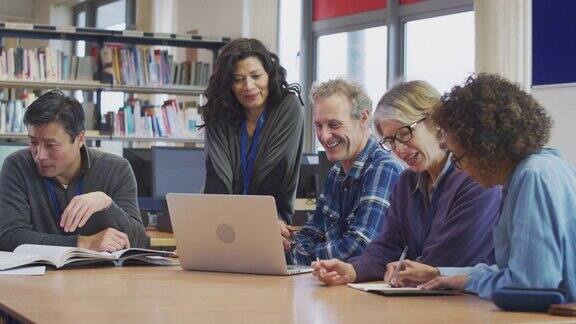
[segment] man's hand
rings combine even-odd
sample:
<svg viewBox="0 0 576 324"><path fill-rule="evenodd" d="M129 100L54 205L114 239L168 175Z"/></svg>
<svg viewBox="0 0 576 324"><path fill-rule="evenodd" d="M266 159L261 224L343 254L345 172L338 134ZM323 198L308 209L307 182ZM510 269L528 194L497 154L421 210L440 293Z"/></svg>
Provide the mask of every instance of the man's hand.
<svg viewBox="0 0 576 324"><path fill-rule="evenodd" d="M313 269L313 274L316 278L322 282L327 285L337 285L355 282L357 278L357 274L354 268L351 264L341 261L337 259L326 260L316 261L312 262L311 266L314 270Z"/></svg>
<svg viewBox="0 0 576 324"><path fill-rule="evenodd" d="M77 246L81 248L85 248L97 251L102 251L113 252L124 249L130 248L130 244L128 236L124 233L113 228L108 228L98 233L90 236L78 236Z"/></svg>
<svg viewBox="0 0 576 324"><path fill-rule="evenodd" d="M76 228L84 226L88 220L94 213L110 207L112 200L108 195L100 191L75 196L64 211L61 218L60 226L63 227L65 232L72 232L76 230Z"/></svg>
<svg viewBox="0 0 576 324"><path fill-rule="evenodd" d="M283 247L285 251L291 249L291 234L287 226L283 221L279 220L278 223L279 223L280 231L282 238Z"/></svg>
<svg viewBox="0 0 576 324"><path fill-rule="evenodd" d="M433 289L437 289L446 288L464 291L466 283L468 279L468 275L464 275L446 276L439 276L419 286L420 289L427 289L425 290Z"/></svg>
<svg viewBox="0 0 576 324"><path fill-rule="evenodd" d="M398 273L396 278L393 278L393 274L398 266L398 262L392 262L387 264L386 271L384 278L385 282L389 283L393 286L411 286L429 281L440 275L439 270L436 268L420 263L408 260L404 260Z"/></svg>

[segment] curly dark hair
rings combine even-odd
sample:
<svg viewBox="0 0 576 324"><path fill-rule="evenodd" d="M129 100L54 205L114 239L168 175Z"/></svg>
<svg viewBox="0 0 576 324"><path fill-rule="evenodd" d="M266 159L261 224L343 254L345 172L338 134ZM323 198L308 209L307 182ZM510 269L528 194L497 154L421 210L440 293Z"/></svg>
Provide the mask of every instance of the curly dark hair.
<svg viewBox="0 0 576 324"><path fill-rule="evenodd" d="M208 99L206 104L201 107L201 114L205 123L200 127L218 125L224 123L231 123L238 126L245 117L245 112L243 108L236 98L232 90L232 85L234 78L234 66L237 61L245 59L249 57L255 57L259 59L269 76L268 95L267 102L273 105L277 104L291 91L300 94L300 86L296 84L288 85L286 78L286 70L280 65L278 56L267 49L261 41L253 38L240 38L232 41L225 46L220 54L214 67L214 72L210 77L208 86L204 94Z"/></svg>
<svg viewBox="0 0 576 324"><path fill-rule="evenodd" d="M475 76L469 76L463 86L456 86L449 92L442 96L441 103L431 117L443 130L451 135L479 171L486 172L493 170L502 162L517 163L528 155L543 147L549 139L553 122L543 107L529 94L524 91L517 85L497 75L482 73Z"/></svg>

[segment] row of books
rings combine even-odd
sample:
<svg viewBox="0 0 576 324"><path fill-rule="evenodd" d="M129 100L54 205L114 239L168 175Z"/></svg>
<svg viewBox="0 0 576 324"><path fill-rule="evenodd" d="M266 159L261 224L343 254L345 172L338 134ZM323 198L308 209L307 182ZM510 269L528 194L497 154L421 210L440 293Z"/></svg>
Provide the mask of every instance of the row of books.
<svg viewBox="0 0 576 324"><path fill-rule="evenodd" d="M25 134L27 131L23 121L24 114L26 109L37 97L33 92L0 91L0 133L8 133ZM86 130L91 130L95 129L95 106L93 102L85 101L82 105L85 116L85 123L84 125Z"/></svg>
<svg viewBox="0 0 576 324"><path fill-rule="evenodd" d="M93 56L80 57L68 54L63 51L48 47L26 49L21 47L11 48L2 48L0 50L0 80L46 81L51 82L75 80L93 80L94 76L96 62Z"/></svg>
<svg viewBox="0 0 576 324"><path fill-rule="evenodd" d="M197 61L174 62L173 55L169 54L167 50L107 45L101 50L100 55L104 74L102 78L102 82L112 82L115 84L137 86L155 86L184 85L205 86L207 85L210 72L210 64Z"/></svg>
<svg viewBox="0 0 576 324"><path fill-rule="evenodd" d="M37 97L32 93L25 93L20 96L20 99L12 100L4 100L0 101L0 133L26 133L26 128L23 122L23 119L26 107L34 101Z"/></svg>
<svg viewBox="0 0 576 324"><path fill-rule="evenodd" d="M207 86L210 73L211 64L198 61L188 60L180 63L174 62L173 56L165 50L107 45L100 52L100 58L102 66L102 74L99 81L118 85L141 86L150 86L154 87L176 85ZM22 47L10 48L0 47L0 80L35 81L52 82L71 81L75 80L90 81L94 80L97 68L98 61L96 53L82 57L68 54L64 51L46 47L27 49Z"/></svg>
<svg viewBox="0 0 576 324"><path fill-rule="evenodd" d="M130 99L125 105L116 112L108 112L106 115L106 121L111 127L112 136L121 137L175 138L199 138L201 135L197 132L197 127L199 123L199 116L196 102L179 103L174 99L165 101L162 106L149 105L145 102L135 99Z"/></svg>

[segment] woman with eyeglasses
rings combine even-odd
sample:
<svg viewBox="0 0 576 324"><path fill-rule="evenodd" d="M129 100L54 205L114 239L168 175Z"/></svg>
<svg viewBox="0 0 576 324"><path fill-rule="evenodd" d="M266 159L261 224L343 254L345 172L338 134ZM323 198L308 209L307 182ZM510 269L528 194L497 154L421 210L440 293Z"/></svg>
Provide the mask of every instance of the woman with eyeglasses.
<svg viewBox="0 0 576 324"><path fill-rule="evenodd" d="M439 268L440 272L424 264L414 263L408 271L400 271L398 277L410 281L428 282L422 285L423 289L452 288L477 293L480 297L489 299L496 289L509 286L514 287L560 289L566 292L568 302L576 301L576 169L555 149L543 148L550 136L552 120L542 106L529 94L525 92L517 85L497 75L481 74L469 78L463 86L454 87L451 92L444 96L440 107L433 116L445 133L447 145L458 158L461 168L484 187L502 186L505 193L498 222L493 232L496 262L491 266L481 264L467 268Z"/></svg>
<svg viewBox="0 0 576 324"><path fill-rule="evenodd" d="M387 264L399 259L403 251L407 247L406 259L422 262L435 266L467 266L482 262L493 263L493 247L491 230L495 223L501 199L500 188L483 189L451 162L449 153L444 147L440 130L429 117L433 110L440 102L440 95L432 86L422 81L412 81L396 85L381 98L374 115L374 126L381 139L380 143L384 149L392 151L408 165L409 169L402 173L392 193L385 225L378 239L372 242L362 255L351 259L346 263L334 259L313 263L315 276L328 285L384 279L387 283L396 284L391 271L387 271ZM404 261L407 265L413 261Z"/></svg>

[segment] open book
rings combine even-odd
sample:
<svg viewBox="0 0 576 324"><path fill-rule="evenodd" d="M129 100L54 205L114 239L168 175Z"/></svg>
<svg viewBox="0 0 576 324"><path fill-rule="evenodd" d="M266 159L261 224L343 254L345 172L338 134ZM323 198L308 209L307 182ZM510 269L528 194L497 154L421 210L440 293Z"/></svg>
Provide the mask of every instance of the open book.
<svg viewBox="0 0 576 324"><path fill-rule="evenodd" d="M137 248L133 248L121 250L112 253L106 252L99 252L83 248L40 245L24 244L19 246L11 253L7 252L0 254L0 270L4 270L27 265L33 265L42 264L51 265L57 268L68 266L85 265L99 263L109 263L119 266L128 263L160 265L175 265L179 263L166 257L174 256L174 252L170 252Z"/></svg>
<svg viewBox="0 0 576 324"><path fill-rule="evenodd" d="M369 292L380 294L387 296L397 296L420 295L461 295L457 291L440 289L442 290L425 290L413 287L390 287L386 284L377 284L373 283L363 284L356 284L348 283L348 287L364 291Z"/></svg>

